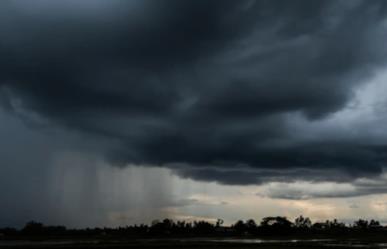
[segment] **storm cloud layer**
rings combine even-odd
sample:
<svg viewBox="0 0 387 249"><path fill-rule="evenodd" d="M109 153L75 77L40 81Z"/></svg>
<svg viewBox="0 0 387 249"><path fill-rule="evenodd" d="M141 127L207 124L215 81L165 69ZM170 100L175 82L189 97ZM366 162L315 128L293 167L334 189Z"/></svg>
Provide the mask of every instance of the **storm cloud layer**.
<svg viewBox="0 0 387 249"><path fill-rule="evenodd" d="M227 184L254 184L266 181L287 181L300 179L344 181L381 173L387 158L387 135L383 133L377 138L367 130L382 126L371 121L369 126L354 126L346 121L329 123L337 114L350 107L360 90L386 64L387 6L386 1L251 1L179 0L143 1L72 1L9 1L0 2L0 100L5 109L27 119L81 132L100 141L104 157L113 164L121 165L132 164L168 166L181 176L200 180L221 182Z"/></svg>

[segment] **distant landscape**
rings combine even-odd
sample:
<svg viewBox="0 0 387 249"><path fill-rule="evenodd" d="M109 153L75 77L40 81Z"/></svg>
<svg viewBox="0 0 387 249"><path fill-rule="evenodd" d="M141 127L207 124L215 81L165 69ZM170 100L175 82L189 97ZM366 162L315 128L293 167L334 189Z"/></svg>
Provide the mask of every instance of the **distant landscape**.
<svg viewBox="0 0 387 249"><path fill-rule="evenodd" d="M223 220L219 219L214 223L203 221L188 222L184 221L174 221L170 219L158 220L153 221L151 225L144 224L113 228L98 228L70 229L63 226L49 226L33 221L27 223L22 229L8 228L0 228L0 248L7 248L108 248L177 248L181 247L190 248L250 248L254 247L263 248L351 248L355 247L368 248L387 248L387 227L381 225L379 221L359 219L352 224L347 224L340 222L336 219L312 223L310 218L301 216L292 221L285 217L265 217L258 223L252 219L244 221L240 220L229 226L223 226Z"/></svg>

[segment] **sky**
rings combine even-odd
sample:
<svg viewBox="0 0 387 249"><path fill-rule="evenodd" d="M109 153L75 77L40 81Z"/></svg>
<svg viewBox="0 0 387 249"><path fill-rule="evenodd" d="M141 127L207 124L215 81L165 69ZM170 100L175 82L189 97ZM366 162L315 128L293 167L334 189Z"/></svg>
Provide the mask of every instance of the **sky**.
<svg viewBox="0 0 387 249"><path fill-rule="evenodd" d="M378 219L383 223L387 222L387 95L387 2L382 0L315 0L274 1L260 0L108 0L34 0L2 0L0 5L0 226L19 227L31 219L50 224L62 224L70 227L111 226L145 223L164 218L191 220L200 219L212 221L222 217L227 225L240 219L259 219L272 215L286 216L292 219L302 214L315 221L336 218L349 223L357 218Z"/></svg>

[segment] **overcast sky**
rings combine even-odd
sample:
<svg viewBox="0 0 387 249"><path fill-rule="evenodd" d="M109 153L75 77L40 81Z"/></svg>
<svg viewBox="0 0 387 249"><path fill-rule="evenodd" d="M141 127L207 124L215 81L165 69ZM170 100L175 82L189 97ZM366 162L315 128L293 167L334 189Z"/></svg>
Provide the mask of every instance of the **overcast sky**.
<svg viewBox="0 0 387 249"><path fill-rule="evenodd" d="M19 226L31 219L75 227L132 224L167 217L178 219L209 219L223 218L229 223L241 218L261 218L268 215L286 215L291 218L304 213L315 220L337 217L346 221L360 217L387 220L387 171L387 98L387 2L380 0L291 1L233 0L67 0L2 0L0 8L0 226Z"/></svg>

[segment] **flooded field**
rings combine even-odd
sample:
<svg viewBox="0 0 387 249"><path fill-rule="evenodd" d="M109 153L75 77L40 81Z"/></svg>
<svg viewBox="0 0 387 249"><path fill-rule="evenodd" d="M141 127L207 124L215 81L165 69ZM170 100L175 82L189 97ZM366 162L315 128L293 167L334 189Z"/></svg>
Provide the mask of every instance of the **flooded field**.
<svg viewBox="0 0 387 249"><path fill-rule="evenodd" d="M29 241L25 240L21 241L0 241L0 248L9 248L13 249L26 248L43 248L47 249L54 248L82 248L86 249L97 248L156 248L160 249L167 248L188 248L192 249L223 248L236 248L240 249L249 248L261 248L265 249L280 248L290 248L294 249L301 248L364 248L387 249L387 243L377 242L367 242L356 240L346 240L342 241L335 239L307 239L301 240L295 239L283 240L249 239L137 239L133 240L75 240L63 240Z"/></svg>

